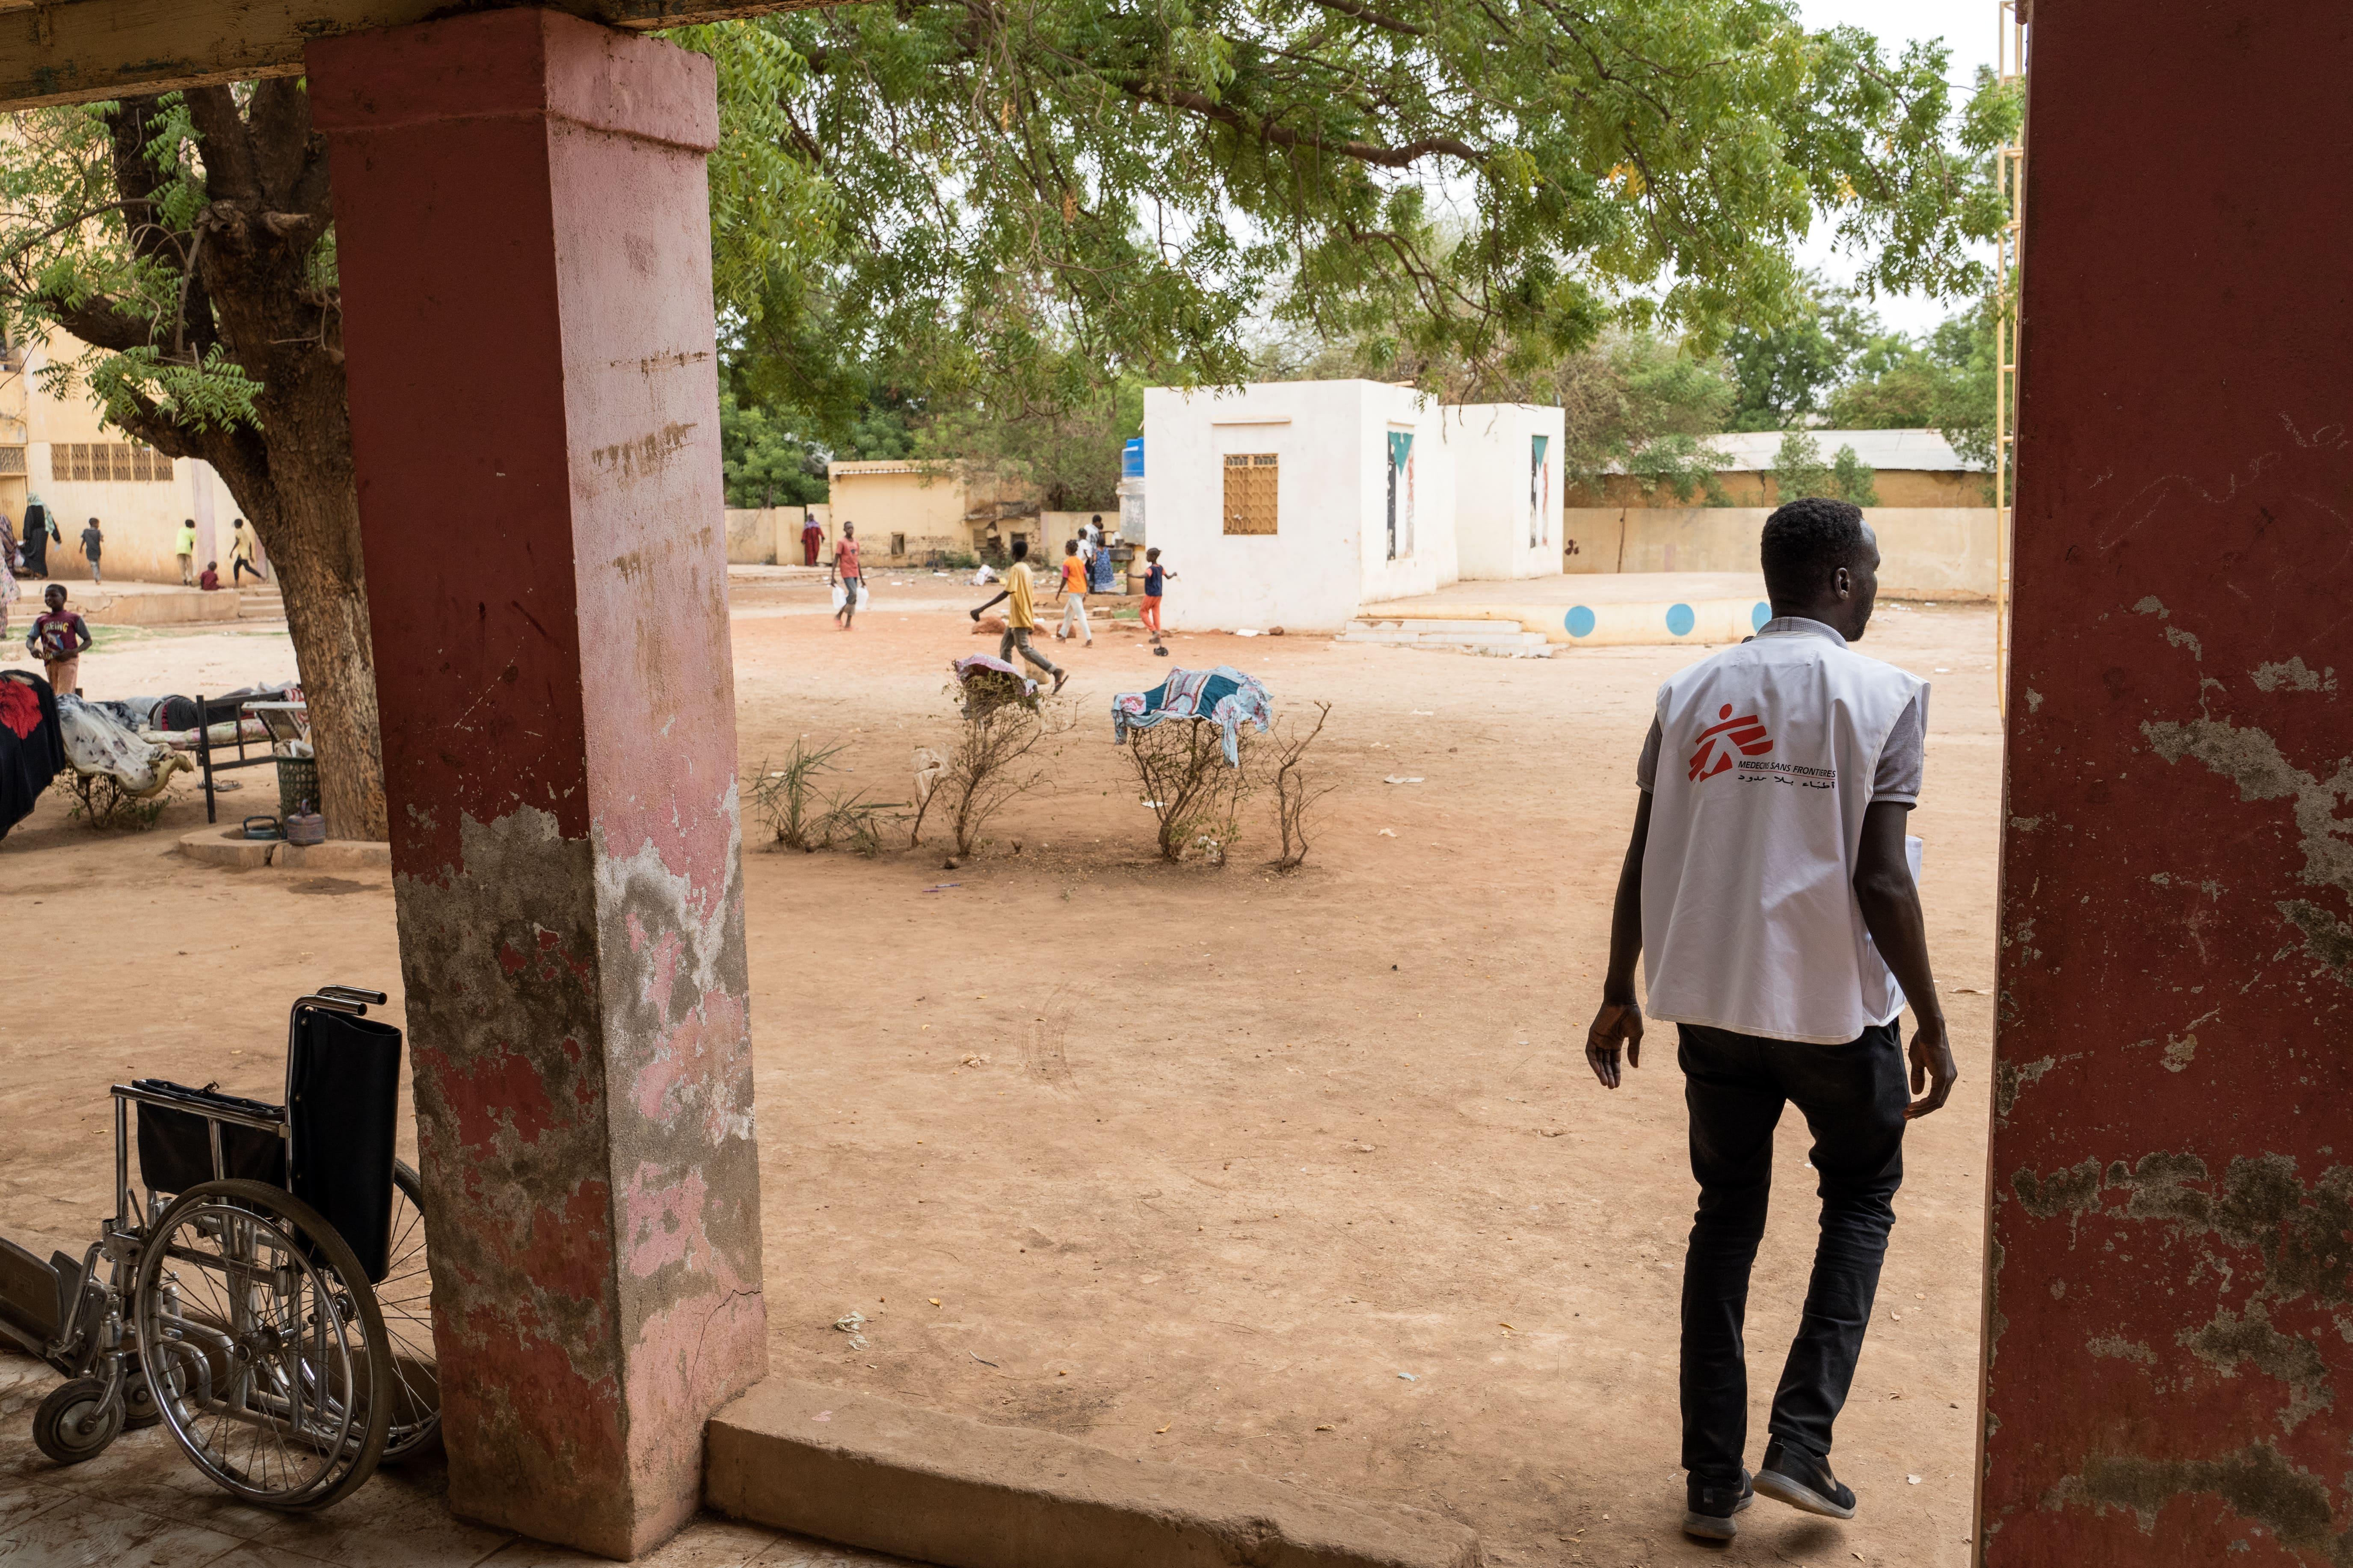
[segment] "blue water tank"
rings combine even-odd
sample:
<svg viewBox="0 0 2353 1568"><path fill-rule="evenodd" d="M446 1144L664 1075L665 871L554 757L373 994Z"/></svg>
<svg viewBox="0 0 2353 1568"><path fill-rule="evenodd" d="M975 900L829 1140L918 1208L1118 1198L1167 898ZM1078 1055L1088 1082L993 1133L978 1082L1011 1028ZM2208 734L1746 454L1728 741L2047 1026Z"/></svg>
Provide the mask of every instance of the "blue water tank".
<svg viewBox="0 0 2353 1568"><path fill-rule="evenodd" d="M1139 437L1126 440L1123 452L1121 475L1123 479L1140 479L1144 477L1144 439Z"/></svg>

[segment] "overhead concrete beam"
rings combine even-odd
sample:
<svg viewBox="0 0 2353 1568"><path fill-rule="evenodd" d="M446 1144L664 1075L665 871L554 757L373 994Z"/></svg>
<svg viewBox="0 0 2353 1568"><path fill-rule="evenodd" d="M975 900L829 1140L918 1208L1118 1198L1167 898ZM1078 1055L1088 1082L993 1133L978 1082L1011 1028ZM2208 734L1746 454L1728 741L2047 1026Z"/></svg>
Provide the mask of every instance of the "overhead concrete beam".
<svg viewBox="0 0 2353 1568"><path fill-rule="evenodd" d="M18 110L303 72L303 48L311 41L359 31L396 27L459 12L503 8L441 0L67 0L58 5L21 7L0 3L0 109ZM640 31L815 6L824 0L543 0L542 6L618 28Z"/></svg>
<svg viewBox="0 0 2353 1568"><path fill-rule="evenodd" d="M772 1377L718 1412L707 1425L706 1503L731 1516L947 1568L1475 1568L1483 1560L1475 1533L1459 1522L1408 1507L1340 1500L1261 1476L1210 1473L1133 1459L1049 1432L989 1425L848 1390Z"/></svg>

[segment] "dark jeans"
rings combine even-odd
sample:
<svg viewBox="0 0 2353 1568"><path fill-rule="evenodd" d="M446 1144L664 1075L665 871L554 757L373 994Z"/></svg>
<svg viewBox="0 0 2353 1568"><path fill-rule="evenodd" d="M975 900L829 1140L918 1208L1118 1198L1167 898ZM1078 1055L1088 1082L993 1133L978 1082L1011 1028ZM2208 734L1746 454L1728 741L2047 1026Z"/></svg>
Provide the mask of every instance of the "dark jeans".
<svg viewBox="0 0 2353 1568"><path fill-rule="evenodd" d="M1819 1046L1767 1039L1706 1026L1680 1025L1679 1063L1686 1078L1691 1162L1702 1192L1686 1256L1682 1306L1683 1467L1704 1485L1736 1486L1743 1468L1748 1409L1743 1330L1751 1267L1767 1222L1776 1127L1787 1101L1797 1104L1814 1137L1810 1159L1820 1177L1820 1234L1800 1326L1789 1352L1767 1424L1772 1436L1822 1459L1831 1452L1832 1426L1848 1394L1873 1305L1902 1175L1901 1149L1908 1092L1899 1024L1891 1022L1842 1045Z"/></svg>

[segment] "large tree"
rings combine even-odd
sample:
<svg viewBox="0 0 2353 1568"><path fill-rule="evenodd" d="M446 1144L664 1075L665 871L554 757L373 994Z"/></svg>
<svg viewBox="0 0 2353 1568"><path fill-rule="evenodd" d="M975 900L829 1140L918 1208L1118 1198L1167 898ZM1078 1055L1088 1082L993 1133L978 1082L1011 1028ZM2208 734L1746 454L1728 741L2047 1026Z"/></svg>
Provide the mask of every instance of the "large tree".
<svg viewBox="0 0 2353 1568"><path fill-rule="evenodd" d="M64 328L90 352L51 360L44 372L61 396L86 389L111 425L161 451L211 463L259 536L279 574L311 718L329 829L341 836L380 838L386 834L375 673L353 478L325 145L311 131L301 83L275 78L241 89L223 87L22 115L0 161L5 306L12 337L26 342Z"/></svg>
<svg viewBox="0 0 2353 1568"><path fill-rule="evenodd" d="M1247 374L1252 334L1273 320L1324 335L1385 334L1430 359L1511 374L1585 346L1609 322L1678 330L1706 344L1737 323L1781 321L1800 300L1788 251L1819 217L1866 255L1875 286L1976 289L1982 282L1967 246L1998 219L1978 159L2001 118L1985 94L1957 114L1934 47L1890 61L1860 32L1807 33L1786 0L894 0L681 30L680 40L718 57L723 142L712 163L714 280L733 380L744 397L849 419L873 408L878 382L1014 410L1082 405L1122 377L1223 384ZM25 114L0 149L0 308L19 340L63 327L91 351L51 374L87 388L112 424L164 451L216 465L277 563L316 732L331 831L379 837L385 830L366 599L352 481L327 165L300 82L281 79Z"/></svg>

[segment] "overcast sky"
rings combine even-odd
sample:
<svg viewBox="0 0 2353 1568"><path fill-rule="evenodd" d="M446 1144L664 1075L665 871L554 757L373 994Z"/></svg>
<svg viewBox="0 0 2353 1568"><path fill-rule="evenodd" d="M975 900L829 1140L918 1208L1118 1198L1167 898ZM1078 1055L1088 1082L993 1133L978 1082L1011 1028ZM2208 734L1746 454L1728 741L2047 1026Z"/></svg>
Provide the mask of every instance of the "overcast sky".
<svg viewBox="0 0 2353 1568"><path fill-rule="evenodd" d="M1971 86L1978 65L1993 66L1998 37L1997 0L1799 0L1803 21L1811 28L1853 24L1873 33L1894 56L1910 41L1942 38L1951 47L1947 77L1960 89ZM1920 296L1883 297L1875 307L1888 326L1914 334L1932 329L1952 308ZM1820 227L1800 253L1801 261L1840 279L1852 276L1854 260L1832 251Z"/></svg>

